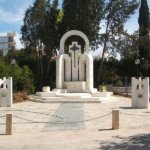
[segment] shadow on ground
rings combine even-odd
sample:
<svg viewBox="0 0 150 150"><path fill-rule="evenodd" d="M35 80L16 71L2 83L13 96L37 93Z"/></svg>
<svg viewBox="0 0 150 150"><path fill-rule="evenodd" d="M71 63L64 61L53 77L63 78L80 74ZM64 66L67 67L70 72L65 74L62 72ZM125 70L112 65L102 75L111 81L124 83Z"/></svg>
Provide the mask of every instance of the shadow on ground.
<svg viewBox="0 0 150 150"><path fill-rule="evenodd" d="M111 142L107 141L103 142L100 143L100 148L97 149L102 150L150 150L150 134L142 134L138 135L125 138L123 137L124 138L117 136L113 137L116 138L113 140L117 142Z"/></svg>
<svg viewBox="0 0 150 150"><path fill-rule="evenodd" d="M135 109L137 108L129 107L120 107L118 108L125 109Z"/></svg>

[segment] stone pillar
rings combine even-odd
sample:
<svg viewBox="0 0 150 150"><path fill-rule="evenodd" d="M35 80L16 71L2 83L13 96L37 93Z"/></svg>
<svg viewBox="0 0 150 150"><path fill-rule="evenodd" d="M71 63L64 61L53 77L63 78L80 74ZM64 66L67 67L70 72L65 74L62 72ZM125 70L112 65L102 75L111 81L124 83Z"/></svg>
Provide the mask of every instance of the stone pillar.
<svg viewBox="0 0 150 150"><path fill-rule="evenodd" d="M144 79L140 79L142 78L136 79L134 76L132 79L132 90L131 88L132 96L132 107L135 108L149 108L149 78L147 77Z"/></svg>
<svg viewBox="0 0 150 150"><path fill-rule="evenodd" d="M79 65L80 63L79 68L79 81L85 81L86 76L85 78L86 75L85 68L85 65L87 69L87 63L86 65L87 59L87 55L83 54L82 54L79 59Z"/></svg>
<svg viewBox="0 0 150 150"><path fill-rule="evenodd" d="M12 133L12 114L7 114L6 117L6 135L11 135Z"/></svg>
<svg viewBox="0 0 150 150"><path fill-rule="evenodd" d="M12 77L9 77L7 80L6 77L4 77L3 80L0 80L1 84L0 82L0 87L3 83L3 88L0 88L0 106L3 107L11 107L13 102L13 88Z"/></svg>
<svg viewBox="0 0 150 150"><path fill-rule="evenodd" d="M119 110L113 110L112 113L112 129L114 129L112 130L119 129Z"/></svg>
<svg viewBox="0 0 150 150"><path fill-rule="evenodd" d="M69 81L71 81L71 61L69 55L65 54L60 54L62 55L59 55L56 61L56 88L58 89L62 89L63 87L64 80ZM65 70L63 69L65 68ZM65 64L65 67L64 66Z"/></svg>
<svg viewBox="0 0 150 150"><path fill-rule="evenodd" d="M89 89L93 89L93 59L91 55L89 54L83 54L80 56L79 63L79 81L84 81L86 75L86 88ZM85 63L86 65L86 73L85 70Z"/></svg>
<svg viewBox="0 0 150 150"><path fill-rule="evenodd" d="M88 67L89 69L87 73L88 74L87 78L88 76L87 81L87 86L89 89L93 89L93 57L89 54L87 54L89 59L88 64L86 64L90 67Z"/></svg>
<svg viewBox="0 0 150 150"><path fill-rule="evenodd" d="M64 71L64 66L63 59L63 55L62 54L58 56L56 62L56 88L58 89L62 89L63 78L65 77L63 77Z"/></svg>
<svg viewBox="0 0 150 150"><path fill-rule="evenodd" d="M64 74L64 81L71 81L71 60L69 56L70 55L65 54L63 55L64 59L64 63L65 67Z"/></svg>

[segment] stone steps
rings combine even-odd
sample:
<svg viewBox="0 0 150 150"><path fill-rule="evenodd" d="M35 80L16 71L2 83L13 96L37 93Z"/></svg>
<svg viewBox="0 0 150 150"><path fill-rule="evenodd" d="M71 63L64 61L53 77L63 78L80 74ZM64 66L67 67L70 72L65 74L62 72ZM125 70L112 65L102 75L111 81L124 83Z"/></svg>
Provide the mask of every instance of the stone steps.
<svg viewBox="0 0 150 150"><path fill-rule="evenodd" d="M103 103L108 101L104 98L101 99L97 97L90 97L86 98L88 97L84 98L70 97L64 98L66 97L44 97L44 98L36 96L30 96L30 100L35 102L46 103Z"/></svg>
<svg viewBox="0 0 150 150"><path fill-rule="evenodd" d="M91 94L93 95L91 96L96 97L109 97L113 95L113 92L95 92Z"/></svg>
<svg viewBox="0 0 150 150"><path fill-rule="evenodd" d="M72 98L87 98L91 97L91 94L87 93L61 93L57 94L57 97Z"/></svg>
<svg viewBox="0 0 150 150"><path fill-rule="evenodd" d="M36 96L45 97L55 97L56 96L56 92L50 91L52 92L36 92Z"/></svg>
<svg viewBox="0 0 150 150"><path fill-rule="evenodd" d="M67 102L69 103L73 103L71 102L75 103L79 102L84 103L104 103L108 101L109 101L110 97L112 94L112 92L102 92L86 93L62 93L54 91L49 91L51 92L37 92L36 95L32 95L29 99L35 102L46 103L64 103L62 102L67 103Z"/></svg>

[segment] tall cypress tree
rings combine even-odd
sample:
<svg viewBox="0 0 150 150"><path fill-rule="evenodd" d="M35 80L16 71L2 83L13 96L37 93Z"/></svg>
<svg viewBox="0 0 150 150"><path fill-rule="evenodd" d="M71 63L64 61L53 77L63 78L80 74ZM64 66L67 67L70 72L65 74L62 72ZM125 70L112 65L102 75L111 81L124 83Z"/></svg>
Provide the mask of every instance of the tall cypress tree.
<svg viewBox="0 0 150 150"><path fill-rule="evenodd" d="M149 8L147 2L147 0L141 0L141 5L139 11L139 17L138 21L139 25L139 42L140 40L139 44L140 42L139 47L139 55L142 59L143 58L147 60L150 59L150 53L149 38L149 30L150 32L149 26L150 28L149 23Z"/></svg>

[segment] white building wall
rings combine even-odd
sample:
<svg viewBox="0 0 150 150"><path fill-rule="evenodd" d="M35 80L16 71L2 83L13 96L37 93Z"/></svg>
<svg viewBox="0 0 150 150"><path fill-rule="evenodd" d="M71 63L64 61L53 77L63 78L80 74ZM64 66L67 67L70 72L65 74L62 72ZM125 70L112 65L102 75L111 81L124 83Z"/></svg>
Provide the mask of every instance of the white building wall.
<svg viewBox="0 0 150 150"><path fill-rule="evenodd" d="M5 36L0 36L0 51L2 51L4 56L5 55L7 54L9 50L14 50L15 48L15 44L16 46L14 39L15 33L7 33L7 35Z"/></svg>

